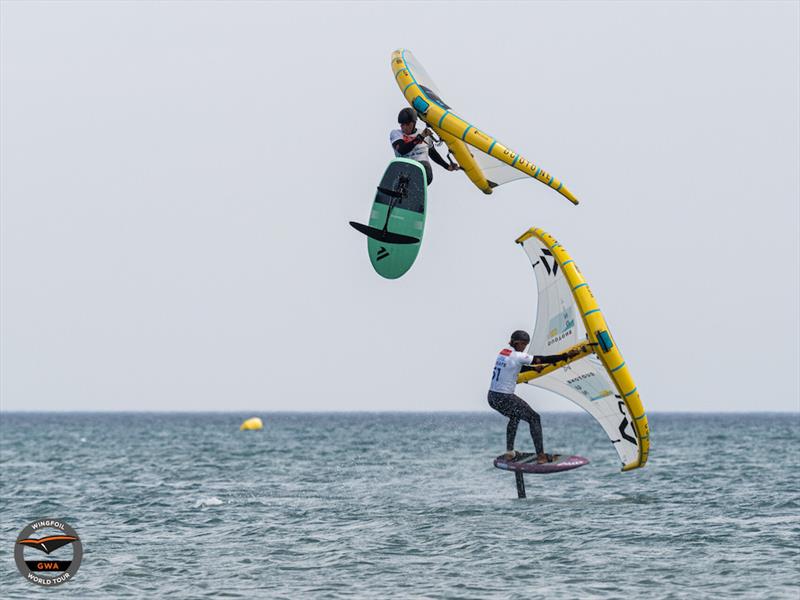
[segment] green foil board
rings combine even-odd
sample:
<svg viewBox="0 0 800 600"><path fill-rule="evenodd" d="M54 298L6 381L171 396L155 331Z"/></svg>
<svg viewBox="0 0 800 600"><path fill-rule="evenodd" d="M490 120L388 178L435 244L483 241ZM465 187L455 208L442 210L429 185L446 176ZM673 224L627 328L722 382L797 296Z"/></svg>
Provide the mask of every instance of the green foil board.
<svg viewBox="0 0 800 600"><path fill-rule="evenodd" d="M424 230L427 195L427 183L424 168L419 162L402 158L396 158L388 166L381 180L379 188L396 191L403 190L402 198L393 197L378 190L372 206L369 223L370 227L379 230L385 230L390 233L417 238L420 242L408 244L387 243L378 236L368 238L368 251L371 263L378 274L388 279L396 279L405 274L414 263L418 255ZM387 223L387 215L391 206L391 213Z"/></svg>

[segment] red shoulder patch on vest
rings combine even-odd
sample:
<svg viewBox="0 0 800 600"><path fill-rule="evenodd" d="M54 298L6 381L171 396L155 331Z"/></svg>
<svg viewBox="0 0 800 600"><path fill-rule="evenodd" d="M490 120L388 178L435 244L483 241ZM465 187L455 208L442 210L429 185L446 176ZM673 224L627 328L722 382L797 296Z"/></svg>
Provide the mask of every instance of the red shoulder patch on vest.
<svg viewBox="0 0 800 600"><path fill-rule="evenodd" d="M512 350L508 349L505 349L501 350L500 354L504 356L510 356L512 352Z"/></svg>

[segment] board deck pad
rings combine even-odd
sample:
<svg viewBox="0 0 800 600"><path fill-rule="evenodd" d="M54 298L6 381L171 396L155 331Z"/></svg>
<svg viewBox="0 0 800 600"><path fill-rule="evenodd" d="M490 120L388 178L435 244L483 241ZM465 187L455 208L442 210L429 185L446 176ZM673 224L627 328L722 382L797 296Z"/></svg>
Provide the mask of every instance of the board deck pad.
<svg viewBox="0 0 800 600"><path fill-rule="evenodd" d="M389 279L396 279L405 274L414 263L418 255L424 230L427 195L427 180L424 168L419 162L402 158L396 158L390 162L380 182L371 210L368 227L355 223L350 223L354 228L367 235L368 251L371 263L378 274ZM410 237L418 241L409 244ZM402 243L393 243L399 239Z"/></svg>
<svg viewBox="0 0 800 600"><path fill-rule="evenodd" d="M518 453L516 458L510 461L506 460L503 455L498 456L494 461L494 466L505 470L526 473L532 473L545 474L565 471L581 467L589 463L589 460L581 456L564 454L559 457L555 462L537 464L537 453Z"/></svg>

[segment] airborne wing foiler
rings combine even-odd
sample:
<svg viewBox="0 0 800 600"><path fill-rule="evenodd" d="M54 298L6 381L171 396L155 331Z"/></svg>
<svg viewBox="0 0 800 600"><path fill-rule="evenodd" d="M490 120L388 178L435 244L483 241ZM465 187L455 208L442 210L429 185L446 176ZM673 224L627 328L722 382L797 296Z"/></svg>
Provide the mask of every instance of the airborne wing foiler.
<svg viewBox="0 0 800 600"><path fill-rule="evenodd" d="M587 348L566 365L562 363L548 367L540 373L529 371L520 374L518 382L531 384L556 393L572 401L594 417L603 428L621 459L624 471L641 467L647 462L650 442L648 421L634 382L593 295L576 264L562 246L551 236L540 229L530 229L516 240L523 248L531 261L537 282L538 296L536 322L529 352L533 354L558 354L582 344Z"/></svg>
<svg viewBox="0 0 800 600"><path fill-rule="evenodd" d="M392 54L391 64L395 79L406 99L430 128L434 130L446 144L471 181L485 193L490 194L493 188L516 179L533 178L554 189L575 205L579 202L563 183L530 161L504 145L493 137L480 130L453 112L443 100L440 92L428 74L409 50L399 49ZM474 155L470 148L480 151Z"/></svg>

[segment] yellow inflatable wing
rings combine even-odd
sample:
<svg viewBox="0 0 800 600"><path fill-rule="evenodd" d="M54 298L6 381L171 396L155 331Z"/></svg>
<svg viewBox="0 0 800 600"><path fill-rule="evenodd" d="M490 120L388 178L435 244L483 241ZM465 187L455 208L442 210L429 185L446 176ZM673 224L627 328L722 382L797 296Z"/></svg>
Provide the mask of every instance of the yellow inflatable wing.
<svg viewBox="0 0 800 600"><path fill-rule="evenodd" d="M500 143L496 139L475 127L451 111L441 98L436 86L415 57L408 50L400 49L392 53L391 64L395 79L406 99L417 112L420 117L446 144L471 181L486 194L491 194L494 187L516 179L532 177L554 189L574 204L578 204L577 198L557 179L527 159ZM486 154L476 156L471 153L468 145Z"/></svg>
<svg viewBox="0 0 800 600"><path fill-rule="evenodd" d="M556 393L572 401L594 417L604 430L621 459L623 472L644 466L648 460L650 445L648 420L636 384L590 288L571 256L555 238L538 227L525 232L515 241L523 247L532 264L538 291L536 319L529 354L558 354L575 348L580 352L567 361L536 371L529 371L519 374L518 383L527 383Z"/></svg>

